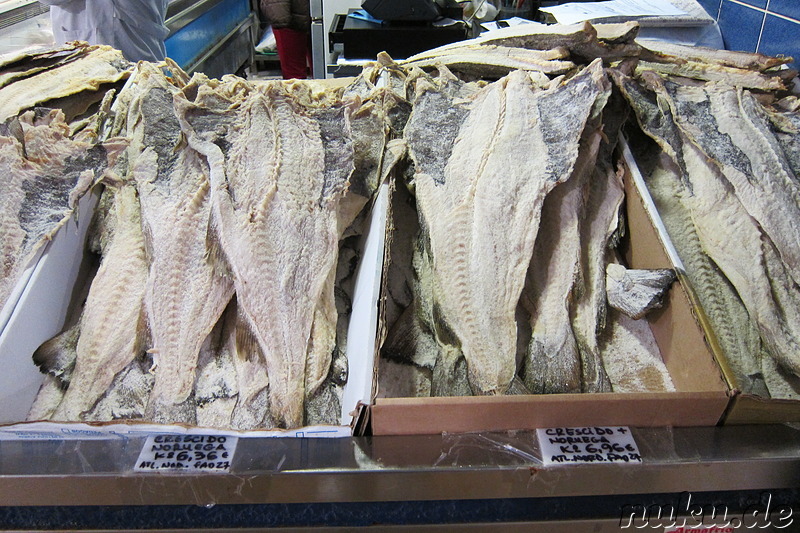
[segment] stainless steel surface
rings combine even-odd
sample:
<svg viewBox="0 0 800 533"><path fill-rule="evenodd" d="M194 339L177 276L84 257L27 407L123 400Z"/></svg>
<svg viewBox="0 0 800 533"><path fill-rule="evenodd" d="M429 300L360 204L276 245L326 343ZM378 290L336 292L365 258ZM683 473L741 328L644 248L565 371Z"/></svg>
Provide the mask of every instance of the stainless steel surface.
<svg viewBox="0 0 800 533"><path fill-rule="evenodd" d="M22 2L6 5L0 5L0 30L4 29L47 12L48 12L50 7L35 1L29 2Z"/></svg>
<svg viewBox="0 0 800 533"><path fill-rule="evenodd" d="M322 79L326 78L325 45L325 40L326 36L324 27L321 20L314 20L311 25L311 45L312 67L312 77L316 79Z"/></svg>
<svg viewBox="0 0 800 533"><path fill-rule="evenodd" d="M193 21L198 17L224 0L178 0L168 5L167 15L165 25L170 29L170 36L174 34L181 29Z"/></svg>
<svg viewBox="0 0 800 533"><path fill-rule="evenodd" d="M326 439L290 439L242 438L229 475L133 474L132 469L145 439L140 437L107 441L0 441L0 505L153 505L164 504L189 505L324 502L363 502L558 497L781 489L800 488L800 430L787 426L744 426L712 428L634 428L634 433L645 463L638 465L598 465L542 467L534 432L427 436Z"/></svg>

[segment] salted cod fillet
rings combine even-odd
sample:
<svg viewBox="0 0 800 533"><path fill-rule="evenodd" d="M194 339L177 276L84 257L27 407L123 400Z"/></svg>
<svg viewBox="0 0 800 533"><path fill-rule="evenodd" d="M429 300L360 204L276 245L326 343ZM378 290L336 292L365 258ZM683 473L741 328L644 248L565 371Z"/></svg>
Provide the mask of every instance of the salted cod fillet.
<svg viewBox="0 0 800 533"><path fill-rule="evenodd" d="M575 283L580 277L581 256L580 221L584 206L585 188L593 171L601 139L600 130L585 135L573 174L566 182L557 185L544 201L539 230L534 247L533 256L527 276L526 289L521 300L530 313L531 339L526 352L523 374L524 383L532 394L581 392L581 359L570 321L570 305Z"/></svg>
<svg viewBox="0 0 800 533"><path fill-rule="evenodd" d="M80 324L80 334L76 350L76 362L67 392L52 419L58 420L80 420L85 412L91 409L109 388L116 375L140 354L146 328L143 310L143 304L148 268L140 220L138 199L133 185L122 184L115 192L113 207L113 233L106 246L100 266L91 286Z"/></svg>
<svg viewBox="0 0 800 533"><path fill-rule="evenodd" d="M68 127L61 112L57 110L38 109L27 112L0 125L0 166L7 172L0 182L0 231L2 235L0 267L0 306L5 303L22 272L41 248L71 217L79 199L89 190L95 179L110 165L114 164L125 143L110 139L106 144L92 144L70 139Z"/></svg>
<svg viewBox="0 0 800 533"><path fill-rule="evenodd" d="M337 208L352 170L352 146L342 140L346 153L338 158L326 157L319 125L311 116L313 110L303 107L291 97L290 87L275 84L265 94L248 92L228 118L202 108L202 93L193 104L186 101L178 115L189 144L208 159L211 179L212 221L233 275L238 302L264 354L269 377L270 409L277 423L289 427L302 426L306 373L306 356L312 329L315 308L335 261L338 247ZM349 131L343 107L339 107L342 137L348 139Z"/></svg>
<svg viewBox="0 0 800 533"><path fill-rule="evenodd" d="M579 139L596 102L608 89L601 61L596 61L575 77L545 90L534 90L527 73L515 71L478 94L461 126L450 158L443 169L432 166L425 158L425 152L439 148L418 144L420 128L431 128L442 117L410 118L405 132L416 167L415 185L418 207L427 227L433 261L435 297L444 320L457 338L467 362L471 387L477 394L503 394L508 390L515 373L516 335L515 311L532 253L544 197L558 184L569 177L577 158ZM556 117L550 112L553 108L564 109L565 113ZM518 161L531 161L530 165L520 165Z"/></svg>
<svg viewBox="0 0 800 533"><path fill-rule="evenodd" d="M0 89L0 121L4 121L24 110L44 102L88 90L98 90L102 84L119 82L130 75L132 64L125 60L121 52L105 45L92 45L85 48L79 57L63 63L55 68L48 69L28 78L18 80Z"/></svg>
<svg viewBox="0 0 800 533"><path fill-rule="evenodd" d="M682 144L668 106L659 107L655 94L647 90L633 79L613 73L615 81L629 101L641 128L657 143L657 148L647 148L644 140L632 144L637 162L666 229L685 267L689 283L707 317L722 350L738 378L740 388L743 392L769 396L762 372L760 335L735 289L703 250L690 214L681 199L691 193L691 185L686 179Z"/></svg>
<svg viewBox="0 0 800 533"><path fill-rule="evenodd" d="M800 375L800 291L789 275L775 249L735 196L722 177L717 174L703 153L688 143L684 151L694 194L685 199L704 249L732 283L759 329L769 352L785 367L795 373Z"/></svg>
<svg viewBox="0 0 800 533"><path fill-rule="evenodd" d="M796 283L800 283L800 186L773 133L765 113L750 93L739 88L718 84L708 84L703 87L686 87L665 81L654 85L662 101L668 102L674 110L673 114L679 127L720 169L725 178L733 187L739 200L752 218L757 221L774 244Z"/></svg>
<svg viewBox="0 0 800 533"><path fill-rule="evenodd" d="M200 347L216 323L233 295L233 281L219 272L208 258L207 235L211 212L208 169L204 158L186 145L173 108L173 94L178 92L158 69L145 63L139 66L136 89L140 95L131 104L128 122L132 139L130 155L140 203L142 222L149 265L149 273L144 301L152 345L147 350L154 356L155 382L148 405L148 418L163 423L195 423L194 405L184 405L190 398L194 384Z"/></svg>
<svg viewBox="0 0 800 533"><path fill-rule="evenodd" d="M633 319L613 308L609 313L609 332L601 344L601 351L604 367L611 382L613 391L623 393L648 392L674 392L675 388L661 355L658 345L646 319Z"/></svg>

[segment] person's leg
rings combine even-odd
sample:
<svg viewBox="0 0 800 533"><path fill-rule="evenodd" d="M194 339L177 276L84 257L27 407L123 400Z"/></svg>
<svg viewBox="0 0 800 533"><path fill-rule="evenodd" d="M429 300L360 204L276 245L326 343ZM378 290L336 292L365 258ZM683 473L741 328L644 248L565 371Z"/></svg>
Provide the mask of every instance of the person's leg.
<svg viewBox="0 0 800 533"><path fill-rule="evenodd" d="M274 30L282 74L284 79L306 79L308 76L308 67L307 60L309 53L307 33L287 28L283 28Z"/></svg>

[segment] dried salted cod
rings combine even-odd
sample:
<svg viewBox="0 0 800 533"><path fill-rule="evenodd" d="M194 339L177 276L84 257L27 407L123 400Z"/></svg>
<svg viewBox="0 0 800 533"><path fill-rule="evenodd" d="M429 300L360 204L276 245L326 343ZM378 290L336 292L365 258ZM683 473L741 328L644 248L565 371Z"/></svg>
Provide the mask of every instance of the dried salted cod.
<svg viewBox="0 0 800 533"><path fill-rule="evenodd" d="M662 146L668 147L670 157L680 154L676 161L680 165L686 192L681 198L683 207L688 210L702 249L721 270L736 290L750 317L756 324L767 351L788 369L798 372L798 338L797 325L800 320L793 318L800 308L798 290L772 244L735 195L733 188L722 174L718 163L709 160L708 155L683 134L678 133L669 106L663 106L661 113L654 111L655 101L638 96L643 92L630 80L621 79L624 90L629 98L636 103L637 117L644 130ZM736 366L749 369L754 366L751 361L741 360ZM744 375L748 380L758 379L758 370ZM649 113L638 113L638 109L649 108ZM669 132L669 139L661 134L662 130Z"/></svg>
<svg viewBox="0 0 800 533"><path fill-rule="evenodd" d="M685 87L669 82L660 83L656 80L655 87L660 97L671 105L676 122L692 143L700 148L720 169L725 178L733 187L737 197L749 214L763 229L777 249L796 283L800 283L800 186L773 133L765 113L749 92L719 84L709 84L703 87Z"/></svg>
<svg viewBox="0 0 800 533"><path fill-rule="evenodd" d="M730 85L763 91L779 91L786 90L786 82L782 76L794 76L793 71L786 71L791 74L767 74L756 71L692 61L686 61L679 64L673 63L663 63L647 61L641 61L636 68L636 73L640 75L645 72L656 72L663 75L680 77L712 82L720 82Z"/></svg>
<svg viewBox="0 0 800 533"><path fill-rule="evenodd" d="M53 67L24 79L20 79L0 89L0 121L4 121L26 109L45 102L84 91L96 91L104 83L115 83L128 77L133 65L125 60L121 52L108 46L94 45L83 48L80 54L75 55Z"/></svg>
<svg viewBox="0 0 800 533"><path fill-rule="evenodd" d="M463 352L468 365L470 384L477 394L503 394L508 390L515 373L516 334L515 311L531 256L543 200L556 184L569 178L577 158L579 141L590 114L608 89L601 62L597 61L573 78L545 90L537 90L526 73L517 71L479 92L463 117L449 159L429 156L443 145L442 139L454 134L441 131L448 124L446 116L427 116L415 108L406 130L417 173L414 179L419 210L428 233L433 264L434 293L443 326L452 332L455 348ZM550 113L553 108L566 110L557 116ZM425 137L437 142L425 145ZM530 161L530 165L518 165L521 160Z"/></svg>
<svg viewBox="0 0 800 533"><path fill-rule="evenodd" d="M124 145L116 140L111 140L104 144L91 144L69 139L69 130L62 113L56 110L36 109L0 125L0 165L6 172L0 183L0 232L3 236L1 247L0 270L0 305L4 304L20 275L41 248L72 215L79 199L91 186L95 178L115 162Z"/></svg>
<svg viewBox="0 0 800 533"><path fill-rule="evenodd" d="M600 57L605 61L639 56L642 49L634 40L638 32L638 24L632 23L605 25L601 24L593 25L586 22L572 25L521 25L500 29L477 38L441 46L408 58L409 61L433 57L466 47L479 46L499 46L532 50L545 50L565 48L577 59L588 62Z"/></svg>
<svg viewBox="0 0 800 533"><path fill-rule="evenodd" d="M644 138L631 145L647 186L669 235L684 265L692 292L696 295L703 312L707 318L721 349L738 378L739 388L745 392L769 396L762 373L760 336L737 292L703 250L689 211L681 200L691 193L690 185L675 160L677 153L683 169L683 149L668 107L664 105L662 117L654 96L629 78L615 78L634 109L641 127L659 143L658 147L646 143ZM662 151L662 146L667 146L669 151ZM668 144L664 136L672 139Z"/></svg>
<svg viewBox="0 0 800 533"><path fill-rule="evenodd" d="M133 186L123 184L114 192L113 217L113 233L106 245L100 266L91 286L80 323L80 335L76 350L77 356L69 387L53 418L59 420L79 420L85 412L91 409L110 387L116 375L140 354L146 328L143 310L143 301L148 270L140 219L139 203Z"/></svg>
<svg viewBox="0 0 800 533"><path fill-rule="evenodd" d="M626 269L623 265L616 263L609 263L606 269L606 292L609 305L620 311L625 315L635 320L642 318L652 310L662 307L667 292L676 278L675 272L670 269L656 269L652 270Z"/></svg>
<svg viewBox="0 0 800 533"><path fill-rule="evenodd" d="M574 292L574 302L571 309L572 326L581 355L582 392L609 392L610 383L602 365L598 342L598 337L606 327L605 267L610 252L609 248L619 223L619 212L624 196L621 174L612 167L610 156L611 146L604 143L601 147L598 163L590 180L585 212L580 229L582 247L581 268L583 275Z"/></svg>
<svg viewBox="0 0 800 533"><path fill-rule="evenodd" d="M675 388L668 371L662 359L660 351L647 320L639 320L633 319L613 309L609 315L609 332L602 345L601 352L605 370L608 374L614 392L628 393L643 392L674 392Z"/></svg>
<svg viewBox="0 0 800 533"><path fill-rule="evenodd" d="M794 373L800 375L800 290L793 281L772 244L741 204L712 164L693 144L687 143L684 153L694 194L684 200L690 211L704 249L725 274L736 289L752 318L757 324L769 352Z"/></svg>
<svg viewBox="0 0 800 533"><path fill-rule="evenodd" d="M598 129L584 137L573 174L567 181L557 186L544 200L540 225L526 282L526 290L521 300L530 314L531 338L525 357L523 376L525 384L532 393L581 392L581 359L570 321L570 302L575 283L580 277L581 256L580 223L584 207L585 188L595 165L602 135Z"/></svg>
<svg viewBox="0 0 800 533"><path fill-rule="evenodd" d="M195 101L182 104L180 116L189 144L207 158L210 166L213 222L234 278L238 303L264 355L269 376L270 410L277 423L290 427L302 425L307 363L305 357L311 334L315 306L320 300L325 282L335 263L338 244L337 208L352 170L352 148L344 107L338 107L341 134L338 144L346 152L335 158L325 150L319 124L313 117L313 110L299 104L285 87L276 84L266 88L265 94L250 92L231 111L203 107L203 92ZM312 368L326 367L311 361Z"/></svg>
<svg viewBox="0 0 800 533"><path fill-rule="evenodd" d="M657 59L661 62L669 62L679 64L683 64L688 61L700 64L716 65L754 71L763 71L791 63L791 58L766 56L762 54L708 48L699 46L691 46L673 43L666 41L642 39L638 39L639 44L651 51L661 54Z"/></svg>
<svg viewBox="0 0 800 533"><path fill-rule="evenodd" d="M141 64L137 80L138 97L131 104L128 121L132 142L129 155L141 206L141 214L149 265L145 303L152 344L149 349L155 363L155 382L148 408L148 418L160 422L194 422L195 409L193 405L182 406L190 400L201 345L209 334L233 295L233 282L219 271L209 258L207 241L215 237L207 235L211 212L207 162L200 154L186 146L173 106L173 95L178 92L155 67Z"/></svg>
<svg viewBox="0 0 800 533"><path fill-rule="evenodd" d="M442 51L437 54L426 53L426 56L400 62L405 66L425 69L443 65L452 70L478 76L501 77L516 69L539 72L552 76L556 76L568 72L576 67L575 63L568 60L569 52L564 48L560 48L542 51L493 45L467 45L462 47Z"/></svg>

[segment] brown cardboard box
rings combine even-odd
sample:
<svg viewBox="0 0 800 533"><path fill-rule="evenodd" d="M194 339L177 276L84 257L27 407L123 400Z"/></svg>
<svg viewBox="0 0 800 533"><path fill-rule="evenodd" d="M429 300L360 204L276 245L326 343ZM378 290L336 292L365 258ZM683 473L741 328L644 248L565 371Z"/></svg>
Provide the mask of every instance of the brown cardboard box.
<svg viewBox="0 0 800 533"><path fill-rule="evenodd" d="M728 388L719 368L704 338L703 331L694 314L686 292L681 284L675 283L669 293L668 306L649 314L648 319L676 389L675 393L628 393L570 394L482 397L374 398L369 414L371 431L375 435L432 434L436 433L606 425L651 426L715 426L722 418L729 400ZM629 172L625 176L627 200L626 205L629 236L626 257L630 268L671 268L671 263Z"/></svg>
<svg viewBox="0 0 800 533"><path fill-rule="evenodd" d="M717 340L713 329L689 283L684 281L685 291L690 301L693 305L693 312L704 333L707 343L719 366L729 390L730 401L722 422L724 424L752 424L756 423L769 424L800 421L800 400L770 399L748 394L742 393L737 379L728 362L726 357ZM652 218L657 220L657 232L662 242L670 242L665 229L661 224L655 207L647 192L643 191L640 196L648 197L644 201L648 206ZM638 172L633 157L628 150L626 160L634 172ZM671 264L676 265L679 261L671 260ZM664 248L671 248L672 244L666 244ZM640 188L645 188L642 180Z"/></svg>

